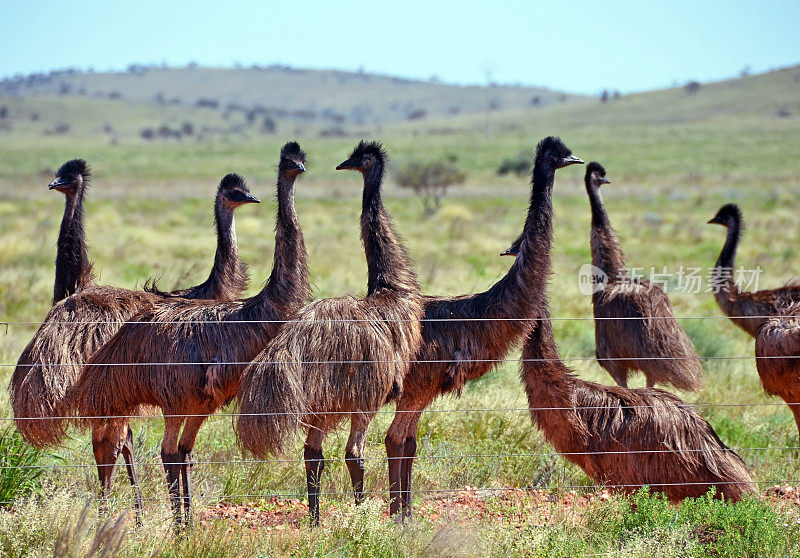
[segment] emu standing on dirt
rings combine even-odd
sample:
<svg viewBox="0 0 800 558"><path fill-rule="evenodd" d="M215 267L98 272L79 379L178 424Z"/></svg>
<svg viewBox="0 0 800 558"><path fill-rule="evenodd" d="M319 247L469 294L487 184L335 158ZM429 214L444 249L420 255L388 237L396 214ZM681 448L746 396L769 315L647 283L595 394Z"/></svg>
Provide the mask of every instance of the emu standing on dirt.
<svg viewBox="0 0 800 558"><path fill-rule="evenodd" d="M789 284L780 288L753 292L742 292L735 283L733 274L736 252L744 227L742 212L736 204L726 204L720 208L716 215L708 223L721 225L727 228L726 240L715 265L713 277L714 295L719 306L725 314L729 316L732 322L755 338L759 327L771 316L777 315L794 303L800 303L800 285Z"/></svg>
<svg viewBox="0 0 800 558"><path fill-rule="evenodd" d="M361 172L364 180L361 220L361 231L368 267L367 297L360 299L348 297L315 301L300 312L296 321L285 324L273 340L244 373L240 389L241 414L238 423L238 433L244 446L257 455L273 454L287 434L280 413L294 412L305 406L303 422L308 426L304 452L310 513L313 524L318 524L320 476L324 467L322 444L327 432L350 414L351 428L346 447L346 462L353 484L356 503L363 501L364 447L367 428L379 408L402 391L404 378L421 342L420 321L423 312L418 281L409 258L382 202L381 187L385 165L385 154L380 144L361 141L347 160L337 166L337 170L350 169ZM296 400L301 390L303 401Z"/></svg>
<svg viewBox="0 0 800 558"><path fill-rule="evenodd" d="M605 273L608 281L592 293L595 322L596 355L599 362L620 386L627 387L628 370L641 370L647 378L647 386L652 388L656 383L669 384L684 390L698 390L701 382L701 365L692 343L675 319L669 300L661 288L644 280L633 280L627 276L622 252L615 232L611 226L600 193L600 185L610 183L605 177L605 170L599 163L591 162L586 169L585 184L592 210L591 235L592 265Z"/></svg>
<svg viewBox="0 0 800 558"><path fill-rule="evenodd" d="M10 397L17 427L25 440L37 447L51 447L60 443L67 431L68 417L75 408L74 389L86 360L138 312L162 297L155 294L95 284L91 272L91 266L83 264L84 259L74 255L87 253L82 223L78 226L75 221L82 213L82 192L76 199L72 209L73 225L67 228L68 241L61 242L65 229L63 223L58 245L57 262L67 262L56 275L56 292L62 292L58 285L73 285L80 264L82 269L76 293L55 304L32 339L21 354L9 385ZM92 442L103 493L108 490L117 458L122 452L131 483L136 487L137 482L134 464L132 434L125 421L117 430L93 427ZM239 205L256 201L242 181L229 174L221 183L215 204L217 220L227 226L218 229L218 245L231 245L230 239L235 239L232 214ZM221 296L234 292L239 286L228 281L241 275L226 268L238 260L234 242L222 260L216 261L208 281L188 292L187 296L200 296L209 290ZM74 187L76 180L63 167L50 189L66 190ZM82 185L87 181L88 169L82 161ZM141 508L141 497L136 489L136 507ZM66 167L75 168L72 161Z"/></svg>
<svg viewBox="0 0 800 558"><path fill-rule="evenodd" d="M390 493L390 512L395 515L402 510L403 517L411 515L411 480L413 463L416 452L416 434L421 413L437 397L443 394L460 391L466 382L480 377L496 367L532 324L526 319L540 317L542 310L537 292L545 287L547 269L542 266L542 258L548 256L552 224L552 190L557 169L582 162L556 137L547 137L537 145L532 177L532 186L527 216L522 233L517 242L518 256L506 275L488 290L481 293L450 298L429 296L423 297L425 312L422 331L423 343L405 379L403 391L397 402L397 412L387 434L385 442L389 464Z"/></svg>
<svg viewBox="0 0 800 558"><path fill-rule="evenodd" d="M296 177L304 171L305 155L297 143L291 142L283 147L278 168L276 237L272 272L261 292L251 298L226 302L174 299L159 301L125 325L89 360L76 390L80 414L99 418L92 420L93 424L116 430L125 419L107 418L140 414L146 407L159 407L164 413L165 429L161 452L176 526L180 528L182 502L187 526L191 525L192 515L190 472L192 464L192 451L199 429L206 418L231 400L236 395L242 370L276 333L282 321L289 319L306 303L310 293L304 240L294 207L294 188ZM296 421L298 416L288 416L285 421Z"/></svg>
<svg viewBox="0 0 800 558"><path fill-rule="evenodd" d="M677 397L660 389L612 387L582 380L561 362L553 337L549 314L531 331L523 346L521 375L526 390L532 421L561 455L581 467L595 482L631 492L646 485L665 494L672 502L703 495L713 486L717 496L735 501L756 490L752 475L737 454L723 443L709 424L697 411Z"/></svg>
<svg viewBox="0 0 800 558"><path fill-rule="evenodd" d="M800 304L795 303L786 307L776 315L765 320L757 330L755 348L757 370L766 394L780 396L788 405L794 416L800 435Z"/></svg>
<svg viewBox="0 0 800 558"><path fill-rule="evenodd" d="M55 272L53 304L75 293L81 286L80 281L90 267L85 240L83 213L84 196L91 178L91 172L85 160L75 159L63 164L56 173L55 179L49 184L49 189L58 191L65 194L65 207L57 243L57 255L55 263Z"/></svg>

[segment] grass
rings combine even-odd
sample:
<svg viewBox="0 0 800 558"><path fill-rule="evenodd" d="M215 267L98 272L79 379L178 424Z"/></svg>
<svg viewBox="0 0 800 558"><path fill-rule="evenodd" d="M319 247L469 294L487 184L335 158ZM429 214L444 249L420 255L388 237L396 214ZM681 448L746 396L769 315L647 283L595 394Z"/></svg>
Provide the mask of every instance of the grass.
<svg viewBox="0 0 800 558"><path fill-rule="evenodd" d="M429 160L456 153L468 183L453 190L435 217L422 217L422 206L389 181L386 201L417 265L425 292L457 294L484 290L507 271L511 260L497 256L519 234L529 191L524 179L494 174L502 159L528 148L546 133L560 133L578 156L603 162L613 183L604 190L609 215L621 238L627 261L641 272L701 268L701 291L681 292L674 277L668 290L676 313L702 356L747 358L704 361L705 385L698 394L679 394L700 409L726 443L737 449L763 487L800 478L796 458L797 430L787 406L763 393L752 359L753 342L721 315L707 287L708 272L722 244L725 231L706 222L724 202L740 203L748 224L737 261L747 268L760 266L759 289L777 286L797 275L800 198L800 117L777 118L772 109L779 104L800 108L794 68L737 82L705 86L694 96L677 89L632 96L602 105L590 102L496 115L494 137L485 137L480 120L466 116L370 129L384 140L396 165L407 159ZM675 508L653 496L590 498L597 490L579 469L559 458L530 424L513 354L499 370L465 387L462 397L438 399L420 421L415 482L418 509L434 509L403 530L384 517L387 493L383 439L394 409L380 413L368 433L366 489L372 495L365 507L354 509L343 459L346 432L334 432L324 446L329 461L321 489L342 495L323 499L323 528L310 532L296 515L275 511L304 494L300 441L282 462L245 464L226 415L213 416L203 427L195 451L195 487L203 528L175 542L171 536L158 446L163 427L157 417L144 417L132 423L147 507L142 526L108 524L109 532L121 532L121 555L317 556L528 555L758 555L797 555L797 508L762 495L733 506L703 498ZM187 107L162 110L146 104L43 97L1 100L20 111L41 111L40 121L16 121L0 135L0 320L10 323L7 335L0 328L0 363L13 364L45 314L51 298L54 246L64 200L45 189L54 167L78 153L94 163L96 177L86 210L91 256L104 283L134 288L150 275L159 275L163 288L197 283L206 277L214 249L211 202L216 181L229 170L241 171L263 203L237 212L238 243L254 279L248 293L255 293L270 271L274 233L274 164L281 141L295 134L290 126L271 137L248 131L196 141L146 143L136 135L145 122L186 118ZM307 242L316 297L364 293L365 269L358 231L359 178L332 170L351 150L355 138L320 138L312 126L296 134L310 156L307 173L298 184L298 210ZM52 555L60 539L68 552L88 552L104 519L84 502L98 491L88 435L76 430L63 446L39 458L39 489L17 495L15 505L0 512L0 555ZM581 377L608 384L611 378L591 359L595 347L590 299L578 291L578 269L589 260L589 213L580 169L559 170L555 191L554 273L549 293L554 317L574 319L554 323L559 349ZM269 528L247 517L219 519L214 510L219 503L284 519ZM514 497L461 498L465 486L483 488L530 487ZM116 475L114 510L125 510L133 500L124 474ZM71 136L43 136L42 130L65 116L73 120ZM105 118L118 118L116 146L99 131ZM11 417L6 392L0 393L0 419ZM586 505L564 505L572 488ZM2 366L0 380L8 382L12 367ZM277 500L258 496L278 493L286 496Z"/></svg>

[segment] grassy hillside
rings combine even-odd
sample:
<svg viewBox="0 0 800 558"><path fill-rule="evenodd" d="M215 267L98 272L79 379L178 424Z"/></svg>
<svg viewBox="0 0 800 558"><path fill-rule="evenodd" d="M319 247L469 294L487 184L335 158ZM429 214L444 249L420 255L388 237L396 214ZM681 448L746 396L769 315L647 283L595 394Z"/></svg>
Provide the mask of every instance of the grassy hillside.
<svg viewBox="0 0 800 558"><path fill-rule="evenodd" d="M149 274L161 275L164 288L193 284L206 277L213 255L211 197L219 177L232 169L244 173L263 204L241 208L236 217L239 246L254 278L248 293L255 293L270 271L274 238L274 170L281 142L296 136L309 154L308 171L297 184L298 214L305 231L315 297L364 293L366 272L357 227L361 183L357 174L332 170L349 153L360 131L383 138L393 162L454 156L467 177L433 217L423 217L420 205L388 180L387 205L413 257L426 293L459 294L484 290L508 270L511 260L497 256L519 233L529 192L527 177L495 175L501 160L528 151L544 134L559 134L579 157L604 163L613 184L604 187L604 199L630 266L672 274L668 290L675 312L705 361L703 390L678 395L698 407L726 444L736 449L760 482L761 494L736 506L700 500L675 508L642 495L634 500L602 495L581 471L557 456L529 420L514 353L498 371L467 385L461 398L442 398L421 418L414 480L419 516L415 525L401 529L385 518L387 482L383 439L394 409L379 414L368 433L366 489L372 497L359 511L353 510L343 457L347 431L332 433L324 448L331 460L324 474L323 527L311 532L304 526L304 481L299 440L284 462L252 463L237 448L228 416L215 416L202 428L194 454L195 491L202 528L174 543L169 532L163 470L159 461L160 420L149 416L133 422L146 504L144 526L129 524L120 555L359 555L363 556L480 555L797 555L800 530L796 486L768 492L770 485L798 482L797 429L787 406L763 393L752 358L753 342L720 314L707 287L707 276L725 237L722 228L705 223L727 201L741 204L748 225L736 264L761 271L758 288L775 287L796 276L800 267L800 108L799 67L706 86L691 94L682 88L628 96L603 104L596 100L493 114L489 137L483 115L348 128L346 137L320 137L320 125L280 122L274 135L246 127L235 133L217 110L71 97L1 98L12 111L0 134L0 321L13 322L0 338L0 363L13 364L48 308L52 289L54 245L63 206L62 195L46 190L54 168L69 156L82 155L94 164L95 178L86 211L90 255L104 283L136 288ZM591 299L578 291L578 268L589 260L589 210L579 167L559 171L555 187L555 238L550 298L559 348L581 377L609 384L612 380L595 362ZM50 554L59 533L80 522L82 499L98 492L88 435L77 430L64 446L42 458L41 487L0 515L0 555ZM143 140L138 129L165 123L174 128L186 119L227 130L164 140ZM679 268L700 268L704 283L698 293L678 289ZM116 510L129 505L132 496L123 473L115 481ZM86 549L93 536L75 528L70 536ZM72 125L65 134L47 134L59 117ZM11 414L6 393L0 394L0 419ZM0 382L7 382L12 367L0 367ZM113 134L101 130L105 120L114 122Z"/></svg>
<svg viewBox="0 0 800 558"><path fill-rule="evenodd" d="M430 81L412 80L381 75L327 70L310 70L271 66L232 69L189 67L181 68L133 67L127 72L103 73L57 72L0 80L0 95L30 96L34 95L116 99L139 103L192 106L200 104L221 110L251 110L260 108L272 116L302 121L367 124L463 113L484 112L489 104L496 110L549 105L581 97L543 88L516 86L494 86L490 88L475 86L459 86Z"/></svg>

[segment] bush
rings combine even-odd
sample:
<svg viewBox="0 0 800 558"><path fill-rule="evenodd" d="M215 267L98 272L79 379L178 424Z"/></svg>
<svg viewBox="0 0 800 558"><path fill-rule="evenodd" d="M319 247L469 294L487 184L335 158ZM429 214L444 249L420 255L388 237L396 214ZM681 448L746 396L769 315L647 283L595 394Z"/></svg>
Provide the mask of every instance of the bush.
<svg viewBox="0 0 800 558"><path fill-rule="evenodd" d="M496 174L500 175L504 175L512 173L518 176L525 176L529 174L531 170L533 157L531 153L525 152L521 152L513 157L507 158L502 161L496 170Z"/></svg>
<svg viewBox="0 0 800 558"><path fill-rule="evenodd" d="M455 157L450 159L428 162L411 162L401 166L395 173L395 179L400 187L412 189L422 202L425 214L431 215L439 208L441 201L450 186L463 183L466 177L455 165Z"/></svg>
<svg viewBox="0 0 800 558"><path fill-rule="evenodd" d="M19 498L25 496L39 488L39 478L44 470L37 465L43 453L25 443L15 428L8 427L0 431L0 505L7 505Z"/></svg>

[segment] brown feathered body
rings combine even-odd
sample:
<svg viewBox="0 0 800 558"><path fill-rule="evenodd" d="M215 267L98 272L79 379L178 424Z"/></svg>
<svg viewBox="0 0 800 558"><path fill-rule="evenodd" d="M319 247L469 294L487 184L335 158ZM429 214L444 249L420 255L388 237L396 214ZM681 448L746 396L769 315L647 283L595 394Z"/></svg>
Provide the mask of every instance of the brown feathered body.
<svg viewBox="0 0 800 558"><path fill-rule="evenodd" d="M54 446L61 442L69 425L68 417L75 412L75 387L86 360L109 340L124 324L162 298L160 294L137 291L95 284L90 265L83 269L75 293L55 304L36 333L21 354L9 385L10 396L18 429L27 442L38 447ZM194 289L187 290L188 296L199 297L206 293L224 294L238 290L239 284L229 284L228 280L236 276L225 270L223 266L215 267L208 280ZM69 243L59 240L57 261L67 258L64 249L76 250L80 253L85 252L85 241L82 224L79 235L71 228ZM233 207L222 211L217 201L218 220L230 226L219 230L218 243L224 245L231 236L235 237L233 230ZM76 207L74 215L81 214Z"/></svg>
<svg viewBox="0 0 800 558"><path fill-rule="evenodd" d="M603 271L607 279L605 283L594 291L592 298L595 322L596 355L599 362L620 386L626 387L629 370L640 370L646 375L648 388L658 384L668 384L683 390L696 390L700 388L702 370L700 361L690 340L675 318L669 299L661 288L645 280L635 280L627 275L623 256L616 233L611 226L599 192L599 184L593 182L591 174L587 168L586 186L592 208L592 223L590 237L593 266Z"/></svg>
<svg viewBox="0 0 800 558"><path fill-rule="evenodd" d="M756 490L752 475L740 457L722 442L708 422L693 408L674 395L659 389L610 387L577 378L561 361L553 338L551 325L548 318L528 336L523 347L522 379L525 387L533 422L561 455L581 467L596 483L615 487L625 492L633 492L646 485L666 495L672 502L703 495L713 487L717 496L735 501Z"/></svg>
<svg viewBox="0 0 800 558"><path fill-rule="evenodd" d="M744 229L744 223L741 211L735 204L725 204L710 222L727 227L726 239L715 265L712 282L715 298L720 308L731 320L736 325L755 338L760 326L771 316L775 316L785 311L794 304L800 303L800 285L788 284L780 288L747 292L742 291L736 283L734 275L736 251Z"/></svg>
<svg viewBox="0 0 800 558"><path fill-rule="evenodd" d="M87 363L84 376L76 387L81 415L100 417L134 415L148 407L158 407L167 415L209 415L236 395L240 375L245 366L275 334L283 321L291 317L307 300L310 292L303 235L294 209L294 176L278 181L278 213L273 270L262 291L252 298L225 302L179 299L158 301L149 309L137 315L135 321L125 324Z"/></svg>
<svg viewBox="0 0 800 558"><path fill-rule="evenodd" d="M776 316L765 320L756 333L755 353L758 373L765 391L769 394L779 396L790 406L800 434L800 305L794 303Z"/></svg>
<svg viewBox="0 0 800 558"><path fill-rule="evenodd" d="M74 389L86 360L109 339L127 321L158 298L152 294L107 286L91 285L57 303L48 313L39 329L23 351L11 379L9 390L17 428L27 442L37 447L50 447L61 442L69 425L68 417L74 412Z"/></svg>
<svg viewBox="0 0 800 558"><path fill-rule="evenodd" d="M422 308L418 281L408 256L383 204L380 192L384 166L377 164L364 173L364 194L362 204L361 233L368 265L368 295L362 299L347 297L314 301L300 312L296 320L286 324L245 373L240 391L241 415L238 422L238 432L244 446L257 455L274 454L287 434L276 427L275 414L298 408L298 402L282 400L274 394L290 392L275 387L275 383L302 386L306 414L302 421L320 432L320 445L325 432L354 412L354 423L365 430L377 410L402 391L409 364L420 345Z"/></svg>

